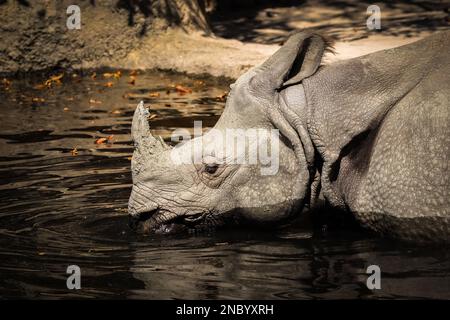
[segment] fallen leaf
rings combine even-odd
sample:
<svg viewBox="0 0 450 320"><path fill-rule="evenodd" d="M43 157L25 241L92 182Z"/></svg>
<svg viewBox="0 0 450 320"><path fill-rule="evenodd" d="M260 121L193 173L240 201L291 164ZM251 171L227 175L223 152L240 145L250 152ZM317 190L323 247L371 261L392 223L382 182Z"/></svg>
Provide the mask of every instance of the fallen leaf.
<svg viewBox="0 0 450 320"><path fill-rule="evenodd" d="M113 141L114 136L112 135L109 136L105 138L105 137L100 138L95 141L96 144L99 144L112 143Z"/></svg>
<svg viewBox="0 0 450 320"><path fill-rule="evenodd" d="M61 84L61 80L64 75L62 72L61 74L53 76L52 76L44 82L44 86L48 88L49 88L54 84Z"/></svg>
<svg viewBox="0 0 450 320"><path fill-rule="evenodd" d="M121 76L122 75L120 70L114 73L114 77L115 79L119 79Z"/></svg>
<svg viewBox="0 0 450 320"><path fill-rule="evenodd" d="M123 96L122 97L126 99L130 98L135 99L141 99L141 100L146 98L150 96L149 95L147 92L147 94L135 93L130 92L123 94Z"/></svg>
<svg viewBox="0 0 450 320"><path fill-rule="evenodd" d="M159 97L160 95L160 93L159 92L155 92L153 93L149 93L148 96L151 97Z"/></svg>
<svg viewBox="0 0 450 320"><path fill-rule="evenodd" d="M53 81L57 81L61 79L63 79L61 78L65 75L63 73L55 76L50 77L49 81L50 80Z"/></svg>
<svg viewBox="0 0 450 320"><path fill-rule="evenodd" d="M128 83L132 85L135 85L136 80L135 76L130 76L129 79Z"/></svg>
<svg viewBox="0 0 450 320"><path fill-rule="evenodd" d="M76 147L72 150L71 151L71 155L74 156L78 155L78 151Z"/></svg>
<svg viewBox="0 0 450 320"><path fill-rule="evenodd" d="M99 104L103 103L99 100L91 99L90 98L89 103L94 104Z"/></svg>
<svg viewBox="0 0 450 320"><path fill-rule="evenodd" d="M158 116L155 114L151 114L148 116L148 120L151 120L156 118Z"/></svg>
<svg viewBox="0 0 450 320"><path fill-rule="evenodd" d="M179 93L181 94L192 93L192 90L186 87L180 85L176 85L178 86L175 86L175 90Z"/></svg>
<svg viewBox="0 0 450 320"><path fill-rule="evenodd" d="M131 161L132 159L132 157L127 157L127 160Z"/></svg>
<svg viewBox="0 0 450 320"><path fill-rule="evenodd" d="M105 78L109 78L114 77L115 79L119 79L121 76L121 71L116 71L118 72L110 73L103 73L103 77Z"/></svg>
<svg viewBox="0 0 450 320"><path fill-rule="evenodd" d="M41 90L46 88L47 87L43 84L40 84L36 85L32 88L36 89Z"/></svg>
<svg viewBox="0 0 450 320"><path fill-rule="evenodd" d="M107 83L103 85L106 87L112 87L113 85L113 83L111 82L107 82Z"/></svg>
<svg viewBox="0 0 450 320"><path fill-rule="evenodd" d="M115 110L111 112L114 114L121 114L121 111L119 110Z"/></svg>
<svg viewBox="0 0 450 320"><path fill-rule="evenodd" d="M3 86L8 87L11 85L11 81L5 78L3 78L1 82Z"/></svg>
<svg viewBox="0 0 450 320"><path fill-rule="evenodd" d="M67 107L66 107L62 110L64 111L68 111L71 110Z"/></svg>
<svg viewBox="0 0 450 320"><path fill-rule="evenodd" d="M108 139L103 137L98 139L94 142L97 144L101 144L106 143Z"/></svg>
<svg viewBox="0 0 450 320"><path fill-rule="evenodd" d="M216 99L221 101L225 101L228 94L228 92L224 92L223 94L216 97Z"/></svg>

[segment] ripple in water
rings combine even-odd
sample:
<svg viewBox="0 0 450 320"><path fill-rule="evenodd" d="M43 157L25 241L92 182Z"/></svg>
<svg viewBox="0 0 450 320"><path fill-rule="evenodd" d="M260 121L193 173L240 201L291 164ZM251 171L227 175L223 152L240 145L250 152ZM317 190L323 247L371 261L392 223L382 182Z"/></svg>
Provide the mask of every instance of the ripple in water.
<svg viewBox="0 0 450 320"><path fill-rule="evenodd" d="M178 75L155 73L137 75L135 85L128 84L129 74L125 73L118 79L104 79L100 72L97 77L64 75L63 83L48 89L33 88L46 79L36 76L12 80L11 86L0 88L0 103L2 122L0 129L0 295L4 298L23 297L44 299L67 298L84 298L215 299L219 298L284 299L405 297L450 298L450 265L447 249L421 248L374 238L356 229L348 228L325 234L305 226L295 226L274 231L224 230L211 234L142 238L136 235L128 228L126 210L131 185L130 160L132 145L130 134L131 118L138 101L144 100L156 115L151 124L154 132L167 140L174 128L193 128L193 121L202 119L204 127L214 126L225 104L220 98L228 88L228 83L212 80L202 81ZM382 290L370 292L365 285L366 278L365 269L369 264L379 264L382 270ZM80 266L82 274L82 289L75 291L66 290L66 267L72 264ZM193 93L180 95L173 89L177 83L191 88ZM98 138L109 138L112 143L96 144ZM107 82L112 82L113 87L106 87Z"/></svg>

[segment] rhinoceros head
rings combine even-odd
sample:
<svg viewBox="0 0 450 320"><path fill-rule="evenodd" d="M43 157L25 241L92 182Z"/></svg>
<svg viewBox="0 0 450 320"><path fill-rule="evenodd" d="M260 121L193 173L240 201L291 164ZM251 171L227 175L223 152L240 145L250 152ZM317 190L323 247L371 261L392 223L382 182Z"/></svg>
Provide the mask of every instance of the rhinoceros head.
<svg viewBox="0 0 450 320"><path fill-rule="evenodd" d="M264 63L242 75L231 87L223 114L213 129L201 136L172 147L151 135L148 120L149 112L142 103L136 109L132 125L132 134L135 146L132 162L133 187L129 202L129 213L135 225L147 232L165 233L191 226L193 228L213 226L237 222L248 222L256 224L273 224L287 219L300 212L308 195L311 178L310 168L313 161L314 150L305 129L307 121L301 117L301 108L305 101L301 86L297 86L299 110L295 111L285 103L282 92L287 88L300 83L305 78L313 74L319 67L325 46L324 40L316 34L296 33L279 50Z"/></svg>

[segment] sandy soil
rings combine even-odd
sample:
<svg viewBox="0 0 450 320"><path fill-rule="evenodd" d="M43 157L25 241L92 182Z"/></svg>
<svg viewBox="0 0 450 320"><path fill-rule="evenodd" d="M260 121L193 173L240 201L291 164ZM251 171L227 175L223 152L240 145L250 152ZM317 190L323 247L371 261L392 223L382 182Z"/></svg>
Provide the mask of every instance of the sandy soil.
<svg viewBox="0 0 450 320"><path fill-rule="evenodd" d="M90 68L161 69L194 74L205 74L235 78L249 68L262 62L275 51L291 33L300 29L310 29L319 31L335 39L336 54L327 56L327 62L350 58L415 41L433 32L450 28L448 11L450 2L428 1L416 1L412 3L401 1L397 4L380 4L382 14L381 31L371 31L366 28L367 5L353 0L341 1L337 4L329 4L325 1L309 0L291 5L285 1L278 7L254 7L244 10L233 10L226 15L217 14L211 17L214 36L206 36L199 33L187 33L180 29L156 28L154 23L151 30L142 31L145 26L145 18L136 15L131 26L124 10L112 10L106 1L98 1L95 8L84 2L81 30L69 31L65 28L65 18L64 3L48 7L38 6L24 7L13 1L0 5L2 12L0 19L0 73L30 72L55 68L72 69Z"/></svg>
<svg viewBox="0 0 450 320"><path fill-rule="evenodd" d="M249 8L240 12L233 11L223 14L217 13L213 20L213 30L215 34L225 38L231 38L246 42L266 44L282 44L291 33L301 29L317 31L335 40L335 55L328 55L325 60L330 63L334 61L356 57L377 51L407 44L418 40L432 33L450 28L449 12L450 2L442 1L376 1L381 11L381 30L369 30L366 26L368 3L354 0L335 1L307 0L309 1L282 1L279 7L262 6L258 8Z"/></svg>

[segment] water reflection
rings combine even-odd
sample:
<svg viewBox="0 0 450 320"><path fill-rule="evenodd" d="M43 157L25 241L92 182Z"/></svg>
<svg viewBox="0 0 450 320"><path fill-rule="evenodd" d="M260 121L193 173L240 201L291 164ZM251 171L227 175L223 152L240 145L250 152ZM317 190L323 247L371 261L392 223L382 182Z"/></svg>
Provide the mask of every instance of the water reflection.
<svg viewBox="0 0 450 320"><path fill-rule="evenodd" d="M4 298L18 297L37 298L148 298L154 299L177 298L302 298L366 298L427 297L450 298L450 264L446 248L439 249L421 248L374 238L357 229L325 234L312 228L294 226L274 231L223 230L210 234L157 238L140 238L127 227L126 207L131 183L129 167L132 148L129 134L132 114L137 103L141 99L151 106L156 118L152 119L152 129L167 140L172 130L179 127L192 128L194 120L203 120L203 127L212 126L221 113L224 103L221 99L228 83L211 80L204 82L183 76L157 73L137 75L135 85L128 83L129 74L124 73L120 79L104 79L100 73L95 77L76 77L66 74L62 85L43 90L32 88L46 79L35 77L13 80L10 88L0 88L0 103L2 122L0 129L0 295ZM369 291L365 285L365 268L371 264L379 264L382 270L382 291ZM82 291L66 290L66 267L72 264L80 265L82 273ZM193 93L181 95L173 88L178 84L191 88ZM110 143L95 143L101 137L110 137ZM107 82L113 82L112 87L104 87Z"/></svg>

